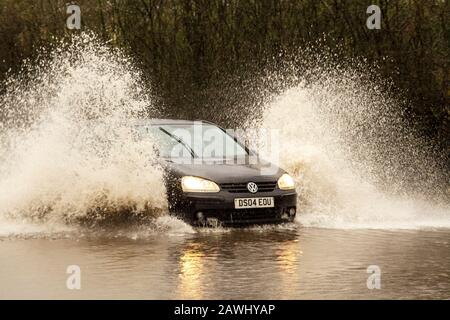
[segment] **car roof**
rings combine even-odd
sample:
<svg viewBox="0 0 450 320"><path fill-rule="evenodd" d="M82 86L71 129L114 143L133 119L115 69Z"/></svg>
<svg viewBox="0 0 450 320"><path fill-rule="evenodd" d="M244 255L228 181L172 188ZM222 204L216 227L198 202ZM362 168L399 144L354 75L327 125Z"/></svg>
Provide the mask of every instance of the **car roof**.
<svg viewBox="0 0 450 320"><path fill-rule="evenodd" d="M194 120L174 119L153 118L149 118L151 119L141 119L133 121L133 124L138 125L192 125L199 122L216 125L208 121L202 120Z"/></svg>

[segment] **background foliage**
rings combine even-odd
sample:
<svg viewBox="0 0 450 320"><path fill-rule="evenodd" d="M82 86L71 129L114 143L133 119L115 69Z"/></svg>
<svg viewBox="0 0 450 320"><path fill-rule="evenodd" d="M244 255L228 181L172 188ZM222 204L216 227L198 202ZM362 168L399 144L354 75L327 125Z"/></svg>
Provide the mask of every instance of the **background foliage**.
<svg viewBox="0 0 450 320"><path fill-rule="evenodd" d="M177 117L206 118L229 125L234 121L233 110L250 111L262 98L255 89L260 87L267 91L267 83L260 83L272 70L284 70L279 66L302 64L298 56L299 48L307 48L312 43L319 43L324 48L338 49L337 61L350 57L361 57L379 66L377 70L382 76L392 80L396 88L407 97L408 103L399 105L406 116L413 120L424 133L433 138L448 150L450 137L449 77L450 25L450 8L447 0L405 0L391 1L359 0L355 1L325 0L290 1L286 0L204 0L82 0L72 3L80 5L82 13L82 30L91 30L110 43L126 51L138 61L166 114ZM74 31L65 28L67 2L63 0L0 0L0 81L5 80L8 72L18 72L23 59L35 57L37 47L49 46L61 37L69 37ZM371 4L379 4L383 13L381 30L366 29L367 7ZM278 84L273 84L269 90L276 90ZM225 109L230 112L219 112Z"/></svg>

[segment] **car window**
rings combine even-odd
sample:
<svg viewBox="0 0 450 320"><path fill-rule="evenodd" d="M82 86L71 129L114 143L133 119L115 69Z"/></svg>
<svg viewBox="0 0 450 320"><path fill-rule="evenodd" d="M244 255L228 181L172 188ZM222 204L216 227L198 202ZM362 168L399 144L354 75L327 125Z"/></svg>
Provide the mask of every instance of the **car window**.
<svg viewBox="0 0 450 320"><path fill-rule="evenodd" d="M202 123L203 124L196 124L174 125L170 124L156 125L152 125L139 128L140 133L145 135L150 134L156 139L159 151L161 157L172 158L186 157L221 158L231 158L249 155L245 148L234 140L235 139L220 128L216 126Z"/></svg>
<svg viewBox="0 0 450 320"><path fill-rule="evenodd" d="M174 157L174 152L182 150L178 153L176 157L182 157L191 158L197 156L192 154L192 150L185 144L174 136L169 134L157 126L147 125L149 126L137 126L137 132L141 138L152 137L155 141L157 146L158 152L160 157L167 158Z"/></svg>

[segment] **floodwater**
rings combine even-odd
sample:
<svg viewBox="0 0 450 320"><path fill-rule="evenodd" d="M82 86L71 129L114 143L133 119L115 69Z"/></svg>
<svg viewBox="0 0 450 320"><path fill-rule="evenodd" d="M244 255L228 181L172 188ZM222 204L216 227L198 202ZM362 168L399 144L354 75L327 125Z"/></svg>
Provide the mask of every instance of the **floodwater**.
<svg viewBox="0 0 450 320"><path fill-rule="evenodd" d="M258 299L450 299L450 229L424 230L339 230L301 227L297 223L281 226L242 229L196 230L172 232L158 232L142 237L115 231L96 232L94 237L87 232L81 237L32 238L8 237L0 239L0 299L30 298L35 299ZM81 290L69 290L65 284L69 276L66 272L69 265L79 265L81 272ZM368 289L367 284L368 277L367 268L376 264L381 270L381 289Z"/></svg>

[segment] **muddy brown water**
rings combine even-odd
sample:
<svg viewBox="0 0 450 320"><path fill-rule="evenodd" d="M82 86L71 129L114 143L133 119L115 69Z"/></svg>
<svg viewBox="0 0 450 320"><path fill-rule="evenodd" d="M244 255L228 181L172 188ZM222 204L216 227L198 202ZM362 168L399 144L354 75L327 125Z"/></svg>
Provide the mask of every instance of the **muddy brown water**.
<svg viewBox="0 0 450 320"><path fill-rule="evenodd" d="M193 230L189 232L156 232L142 236L107 232L94 235L86 233L81 236L35 237L3 237L0 241L0 299L28 298L40 299L268 299L450 299L450 229L426 230L342 230L306 228L294 224L285 226L229 230ZM69 265L78 265L81 271L81 290L71 290L65 285L69 276L66 272ZM368 289L367 284L368 277L367 268L373 264L380 268L380 289Z"/></svg>

